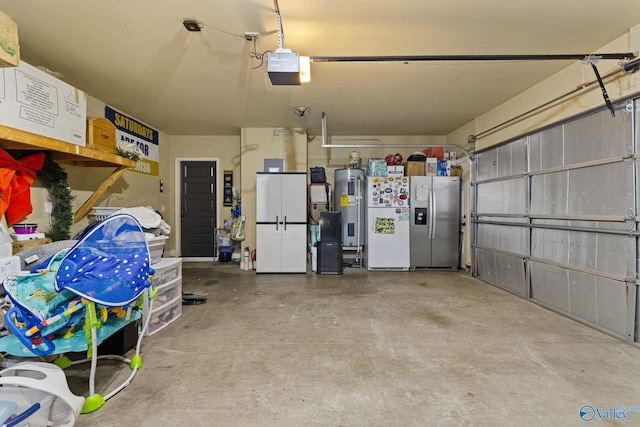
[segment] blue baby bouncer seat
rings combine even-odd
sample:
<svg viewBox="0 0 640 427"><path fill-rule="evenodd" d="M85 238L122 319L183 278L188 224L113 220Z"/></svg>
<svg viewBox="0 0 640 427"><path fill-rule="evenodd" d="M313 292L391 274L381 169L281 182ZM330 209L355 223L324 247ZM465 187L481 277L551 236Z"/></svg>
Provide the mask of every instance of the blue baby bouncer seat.
<svg viewBox="0 0 640 427"><path fill-rule="evenodd" d="M72 361L63 355L53 362L62 368L90 361L89 396L85 398L82 413L91 412L102 406L104 402L127 386L141 366L140 346L148 321L140 328L134 356L130 359L115 355L98 356L97 346L106 338L141 317L142 294L150 290L153 271L145 234L137 220L131 215L125 213L113 215L98 223L70 248L61 250L32 269L29 274L9 275L3 282L4 289L13 306L5 313L5 323L11 334L0 339L0 351L15 356L29 357L36 356L61 355L68 352L88 351L87 359ZM95 392L94 382L98 358L118 359L130 365L132 372L124 383L103 397Z"/></svg>

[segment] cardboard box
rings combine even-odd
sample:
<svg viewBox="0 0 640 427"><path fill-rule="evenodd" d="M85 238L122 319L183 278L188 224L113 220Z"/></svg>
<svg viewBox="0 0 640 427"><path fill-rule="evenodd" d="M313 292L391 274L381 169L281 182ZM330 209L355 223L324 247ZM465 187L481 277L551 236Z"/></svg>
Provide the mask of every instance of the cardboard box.
<svg viewBox="0 0 640 427"><path fill-rule="evenodd" d="M420 161L408 161L404 164L405 168L406 176L425 176L425 170L426 162Z"/></svg>
<svg viewBox="0 0 640 427"><path fill-rule="evenodd" d="M387 172L388 176L396 177L400 177L404 176L404 166L387 166Z"/></svg>
<svg viewBox="0 0 640 427"><path fill-rule="evenodd" d="M462 174L463 170L461 166L457 165L452 165L450 169L450 176L453 176L462 177Z"/></svg>
<svg viewBox="0 0 640 427"><path fill-rule="evenodd" d="M87 118L87 139L86 146L89 148L95 149L115 154L116 152L116 129L115 125L105 118L97 117Z"/></svg>
<svg viewBox="0 0 640 427"><path fill-rule="evenodd" d="M36 239L27 240L21 241L13 241L12 245L13 256L14 255L25 250L50 243L53 241L49 238L38 238Z"/></svg>
<svg viewBox="0 0 640 427"><path fill-rule="evenodd" d="M4 90L0 107L0 125L28 132L81 146L86 146L86 120L87 98L85 93L31 65L24 61L20 61L19 67L2 69L4 76Z"/></svg>
<svg viewBox="0 0 640 427"><path fill-rule="evenodd" d="M434 176L437 175L437 165L438 161L437 158L427 158L426 163L426 175L430 176Z"/></svg>
<svg viewBox="0 0 640 427"><path fill-rule="evenodd" d="M20 62L18 35L17 25L10 16L0 11L0 67L17 67Z"/></svg>
<svg viewBox="0 0 640 427"><path fill-rule="evenodd" d="M428 157L434 157L440 160L444 159L444 149L441 147L431 147L424 150L423 151L424 154Z"/></svg>

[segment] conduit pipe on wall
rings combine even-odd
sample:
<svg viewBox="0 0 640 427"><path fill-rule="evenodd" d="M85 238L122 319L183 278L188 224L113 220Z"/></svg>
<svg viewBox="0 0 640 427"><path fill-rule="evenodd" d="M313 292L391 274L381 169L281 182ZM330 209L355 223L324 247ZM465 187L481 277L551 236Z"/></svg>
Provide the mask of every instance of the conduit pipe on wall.
<svg viewBox="0 0 640 427"><path fill-rule="evenodd" d="M333 148L351 148L355 149L370 148L411 148L422 149L432 147L455 148L461 150L469 159L473 158L471 153L463 146L455 144L389 144L379 143L367 144L363 143L351 144L338 144L328 143L328 138L326 134L326 115L323 111L322 116L322 148L332 149ZM362 141L371 140L373 139L355 139L352 141Z"/></svg>

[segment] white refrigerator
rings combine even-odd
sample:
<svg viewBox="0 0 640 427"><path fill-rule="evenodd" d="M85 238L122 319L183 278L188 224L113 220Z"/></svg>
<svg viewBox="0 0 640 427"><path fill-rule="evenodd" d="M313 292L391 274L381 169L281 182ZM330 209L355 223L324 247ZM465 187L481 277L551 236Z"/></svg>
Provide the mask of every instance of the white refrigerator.
<svg viewBox="0 0 640 427"><path fill-rule="evenodd" d="M367 240L365 245L366 261L367 270L408 270L410 266L410 217L409 177L367 177Z"/></svg>
<svg viewBox="0 0 640 427"><path fill-rule="evenodd" d="M256 273L306 273L307 263L307 177L305 173L264 173L258 172L256 178Z"/></svg>

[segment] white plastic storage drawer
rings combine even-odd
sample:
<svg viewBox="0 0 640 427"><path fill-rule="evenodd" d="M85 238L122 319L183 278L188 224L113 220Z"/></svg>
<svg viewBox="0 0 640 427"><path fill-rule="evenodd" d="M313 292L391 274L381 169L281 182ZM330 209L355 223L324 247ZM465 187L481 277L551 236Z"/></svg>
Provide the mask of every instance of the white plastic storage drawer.
<svg viewBox="0 0 640 427"><path fill-rule="evenodd" d="M153 335L166 327L181 315L182 307L182 298L180 295L179 297L165 305L153 309L150 316L150 320L146 336L147 335Z"/></svg>
<svg viewBox="0 0 640 427"><path fill-rule="evenodd" d="M155 272L153 276L153 285L157 288L182 276L182 258L162 258L160 261L152 265Z"/></svg>
<svg viewBox="0 0 640 427"><path fill-rule="evenodd" d="M171 281L162 285L157 287L157 290L153 298L153 307L161 307L175 299L182 296L182 277L177 277Z"/></svg>

